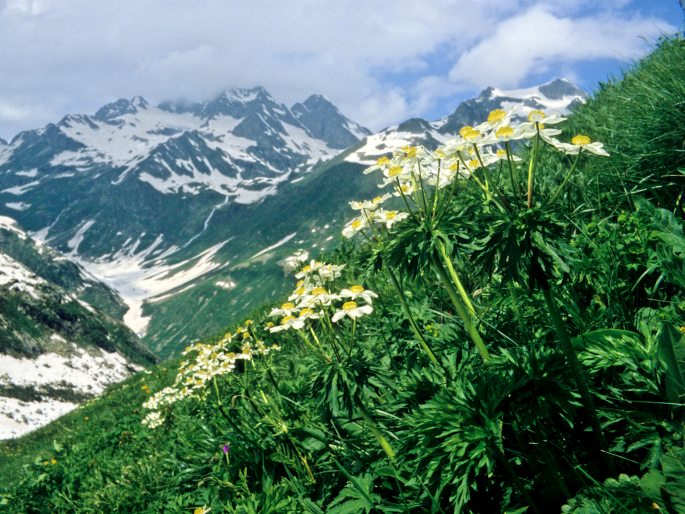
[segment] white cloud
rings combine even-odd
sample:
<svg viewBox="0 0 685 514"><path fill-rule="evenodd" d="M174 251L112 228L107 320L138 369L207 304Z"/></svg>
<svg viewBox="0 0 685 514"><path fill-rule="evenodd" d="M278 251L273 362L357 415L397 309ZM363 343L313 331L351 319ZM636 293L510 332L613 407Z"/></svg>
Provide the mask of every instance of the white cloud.
<svg viewBox="0 0 685 514"><path fill-rule="evenodd" d="M610 15L603 15L592 17L558 17L547 7L535 7L500 24L493 34L463 54L449 74L450 80L456 83L476 86L497 85L501 87L514 87L519 85L527 78L560 63L569 64L581 61L608 58L628 61L643 54L649 46L648 42L663 34L673 32L673 27L664 22L652 19L620 18Z"/></svg>
<svg viewBox="0 0 685 514"><path fill-rule="evenodd" d="M0 136L10 137L19 130L43 125L69 112L93 112L105 102L141 94L153 102L182 96L200 101L227 87L263 85L279 100L288 103L302 100L311 93L322 93L336 103L349 116L375 129L421 114L441 100L478 85L508 86L526 78L533 69L567 58L574 62L600 54L628 58L645 47L634 35L654 33L654 26L664 27L665 23L632 17L628 24L608 15L628 0L603 1L599 19L590 18L591 0L435 0L420 2L413 0L253 0L245 3L219 0L0 0L0 96L5 107L0 113ZM608 45L611 50L596 51L592 45ZM580 13L587 18L569 17Z"/></svg>

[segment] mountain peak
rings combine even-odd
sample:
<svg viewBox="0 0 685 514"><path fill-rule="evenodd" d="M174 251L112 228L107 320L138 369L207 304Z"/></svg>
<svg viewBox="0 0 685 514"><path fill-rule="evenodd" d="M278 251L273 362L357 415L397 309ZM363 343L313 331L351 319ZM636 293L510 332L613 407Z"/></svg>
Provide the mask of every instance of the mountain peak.
<svg viewBox="0 0 685 514"><path fill-rule="evenodd" d="M225 90L217 96L212 99L201 104L196 113L204 118L213 118L217 116L226 115L236 118L242 118L256 109L261 109L264 105L269 109L279 108L279 106L268 92L262 86L257 86L253 88L236 88Z"/></svg>
<svg viewBox="0 0 685 514"><path fill-rule="evenodd" d="M558 78L548 83L538 87L539 91L548 98L554 100L559 100L566 96L578 96L583 98L587 97L586 93L564 78Z"/></svg>
<svg viewBox="0 0 685 514"><path fill-rule="evenodd" d="M135 114L142 110L149 108L149 103L141 96L134 96L133 98L129 99L122 98L106 105L101 108L95 113L94 118L100 121L107 121L126 114Z"/></svg>
<svg viewBox="0 0 685 514"><path fill-rule="evenodd" d="M219 97L244 103L250 102L256 100L273 100L271 96L266 89L260 86L256 86L252 88L234 88L223 91Z"/></svg>
<svg viewBox="0 0 685 514"><path fill-rule="evenodd" d="M333 103L322 95L318 94L312 94L302 103L296 103L291 109L296 119L316 138L324 140L330 147L342 149L353 144L370 133L367 129L358 125L345 117Z"/></svg>

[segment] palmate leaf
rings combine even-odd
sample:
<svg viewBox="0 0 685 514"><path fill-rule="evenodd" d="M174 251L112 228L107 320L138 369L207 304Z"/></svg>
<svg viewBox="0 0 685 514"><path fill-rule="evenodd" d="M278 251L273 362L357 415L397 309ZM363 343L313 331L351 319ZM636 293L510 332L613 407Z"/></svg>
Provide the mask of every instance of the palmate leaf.
<svg viewBox="0 0 685 514"><path fill-rule="evenodd" d="M539 285L546 286L556 274L570 271L562 255L569 253L570 248L562 240L566 224L557 219L553 210L537 208L516 211L494 212L486 218L486 233L477 240L474 258L484 275L500 274L505 281L512 281L533 288Z"/></svg>
<svg viewBox="0 0 685 514"><path fill-rule="evenodd" d="M356 477L352 476L347 484L329 506L326 512L329 514L359 514L363 513L367 514L372 511L381 500L380 496L373 492L374 485L372 475L366 474Z"/></svg>

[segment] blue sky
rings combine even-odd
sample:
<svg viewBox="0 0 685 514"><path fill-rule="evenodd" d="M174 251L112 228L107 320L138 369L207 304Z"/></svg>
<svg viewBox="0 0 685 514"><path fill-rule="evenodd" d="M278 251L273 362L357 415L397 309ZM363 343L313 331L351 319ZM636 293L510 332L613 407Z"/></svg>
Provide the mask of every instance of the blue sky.
<svg viewBox="0 0 685 514"><path fill-rule="evenodd" d="M683 30L683 13L678 0L290 0L19 0L0 0L0 136L8 140L21 130L42 126L69 113L92 113L103 104L121 97L144 96L152 102L178 98L204 100L227 88L263 85L277 100L288 104L305 99L312 92L326 95L354 120L376 130L416 115L432 119L451 113L458 101L474 96L485 87L521 88L564 76L589 91L648 52L660 36Z"/></svg>

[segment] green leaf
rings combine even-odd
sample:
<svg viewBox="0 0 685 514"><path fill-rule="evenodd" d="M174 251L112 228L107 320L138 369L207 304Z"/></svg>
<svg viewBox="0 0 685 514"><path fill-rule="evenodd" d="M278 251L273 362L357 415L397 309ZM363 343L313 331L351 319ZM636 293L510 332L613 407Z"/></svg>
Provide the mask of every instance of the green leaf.
<svg viewBox="0 0 685 514"><path fill-rule="evenodd" d="M658 336L658 355L660 359L666 367L666 391L668 400L674 403L682 403L685 398L685 376L682 371L685 360L685 342L682 334L671 325L667 323L663 323Z"/></svg>

